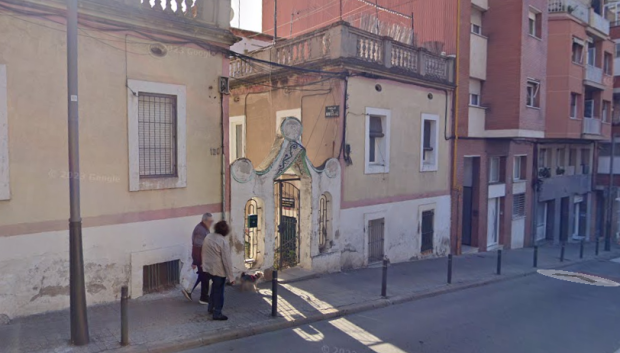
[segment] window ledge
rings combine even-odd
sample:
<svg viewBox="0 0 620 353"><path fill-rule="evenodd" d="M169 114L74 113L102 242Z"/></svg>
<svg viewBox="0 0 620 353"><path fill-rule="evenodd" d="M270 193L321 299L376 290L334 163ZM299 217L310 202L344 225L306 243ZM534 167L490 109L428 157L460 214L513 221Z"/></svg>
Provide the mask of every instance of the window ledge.
<svg viewBox="0 0 620 353"><path fill-rule="evenodd" d="M130 190L131 191L137 191L160 190L167 189L184 188L187 186L186 179L179 177L164 177L160 178L139 178L139 188Z"/></svg>
<svg viewBox="0 0 620 353"><path fill-rule="evenodd" d="M473 32L469 32L474 35L482 38L488 40L488 37L484 35Z"/></svg>
<svg viewBox="0 0 620 353"><path fill-rule="evenodd" d="M438 167L436 163L430 164L430 163L428 164L423 164L420 170L420 172L436 172L438 171Z"/></svg>
<svg viewBox="0 0 620 353"><path fill-rule="evenodd" d="M531 34L528 34L529 37L535 39L539 41L542 41L542 38Z"/></svg>
<svg viewBox="0 0 620 353"><path fill-rule="evenodd" d="M541 110L541 108L539 107L526 105L526 108L537 110Z"/></svg>
<svg viewBox="0 0 620 353"><path fill-rule="evenodd" d="M469 107L472 108L476 108L484 110L487 110L488 108L488 107L477 105L475 105L469 104Z"/></svg>

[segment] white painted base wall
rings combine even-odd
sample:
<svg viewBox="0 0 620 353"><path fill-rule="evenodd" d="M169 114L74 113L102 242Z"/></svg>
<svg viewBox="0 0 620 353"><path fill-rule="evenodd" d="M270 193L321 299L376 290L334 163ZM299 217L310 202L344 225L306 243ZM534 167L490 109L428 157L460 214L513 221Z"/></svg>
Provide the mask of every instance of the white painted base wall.
<svg viewBox="0 0 620 353"><path fill-rule="evenodd" d="M421 257L421 209L425 209L429 206L434 207L435 213L433 246L434 244L433 254L437 256L446 256L450 250L450 221L451 217L450 206L450 195L428 198L346 209L341 211L340 220L340 231L336 238L342 251L341 258L341 269L346 269L363 267L368 265L368 237L366 220L374 214L385 216L384 252L392 263L414 260Z"/></svg>
<svg viewBox="0 0 620 353"><path fill-rule="evenodd" d="M524 247L525 229L525 218L520 218L512 220L511 235L511 249L518 249Z"/></svg>
<svg viewBox="0 0 620 353"><path fill-rule="evenodd" d="M92 305L119 300L122 285L129 285L131 297L136 298L142 295L142 266L178 259L181 260L181 267L191 261L190 247L192 230L200 221L200 215L188 217L88 228L83 228L83 241L87 304ZM68 231L50 232L0 238L0 289L0 314L5 314L11 317L30 315L49 311L65 309L69 306L69 238ZM220 219L220 214L214 214L214 219Z"/></svg>

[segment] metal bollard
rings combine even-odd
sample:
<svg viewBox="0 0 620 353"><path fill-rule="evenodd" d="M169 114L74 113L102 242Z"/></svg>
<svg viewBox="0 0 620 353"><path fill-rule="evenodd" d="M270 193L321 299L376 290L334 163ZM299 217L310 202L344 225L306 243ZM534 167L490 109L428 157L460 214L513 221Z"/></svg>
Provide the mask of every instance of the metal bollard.
<svg viewBox="0 0 620 353"><path fill-rule="evenodd" d="M453 256L454 255L450 254L448 256L448 270L447 279L447 283L450 284L452 283L452 274L453 260Z"/></svg>
<svg viewBox="0 0 620 353"><path fill-rule="evenodd" d="M595 255L598 256L599 254L599 241L600 239L598 235L596 237L595 243L596 241L595 246Z"/></svg>
<svg viewBox="0 0 620 353"><path fill-rule="evenodd" d="M502 257L502 251L503 250L499 249L497 254L497 275L501 275Z"/></svg>
<svg viewBox="0 0 620 353"><path fill-rule="evenodd" d="M560 262L564 262L565 250L565 242L562 242L561 247L561 249Z"/></svg>
<svg viewBox="0 0 620 353"><path fill-rule="evenodd" d="M381 296L385 298L386 296L387 298L387 277L388 259L384 257L383 262L382 275L382 279Z"/></svg>
<svg viewBox="0 0 620 353"><path fill-rule="evenodd" d="M124 285L121 289L121 346L125 346L129 345L129 338L128 317L128 301L129 297L128 292L128 287Z"/></svg>
<svg viewBox="0 0 620 353"><path fill-rule="evenodd" d="M534 246L534 252L533 267L536 268L538 267L538 246Z"/></svg>
<svg viewBox="0 0 620 353"><path fill-rule="evenodd" d="M583 259L584 253L584 240L581 240L580 245L580 259Z"/></svg>
<svg viewBox="0 0 620 353"><path fill-rule="evenodd" d="M277 296L278 284L278 275L277 270L273 270L272 287L272 311L271 316L273 317L277 317L277 300L278 294Z"/></svg>

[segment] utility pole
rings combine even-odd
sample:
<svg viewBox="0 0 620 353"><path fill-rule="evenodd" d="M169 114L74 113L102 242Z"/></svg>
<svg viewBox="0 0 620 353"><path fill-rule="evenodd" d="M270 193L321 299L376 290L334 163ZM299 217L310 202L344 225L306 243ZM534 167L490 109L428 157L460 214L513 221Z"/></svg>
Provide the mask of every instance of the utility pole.
<svg viewBox="0 0 620 353"><path fill-rule="evenodd" d="M89 335L86 304L82 241L82 229L80 209L79 138L78 91L78 32L78 22L77 18L78 8L78 0L67 0L67 66L68 100L68 144L70 203L70 214L69 225L70 247L69 251L70 263L70 305L71 327L71 341L74 345L81 346L89 343Z"/></svg>
<svg viewBox="0 0 620 353"><path fill-rule="evenodd" d="M605 240L605 251L611 251L612 220L613 214L613 200L612 193L614 174L615 145L615 136L616 135L612 134L612 138L610 158L610 164L609 181L608 194L607 217L607 230Z"/></svg>

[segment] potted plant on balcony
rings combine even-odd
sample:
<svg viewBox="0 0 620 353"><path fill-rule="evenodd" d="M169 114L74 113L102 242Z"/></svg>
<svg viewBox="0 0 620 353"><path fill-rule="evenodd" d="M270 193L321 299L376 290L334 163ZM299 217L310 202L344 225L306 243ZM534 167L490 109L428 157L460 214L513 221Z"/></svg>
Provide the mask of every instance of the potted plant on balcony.
<svg viewBox="0 0 620 353"><path fill-rule="evenodd" d="M543 168L539 168L539 172L538 173L540 178L546 179L551 177L551 173L550 168L546 167L541 167Z"/></svg>
<svg viewBox="0 0 620 353"><path fill-rule="evenodd" d="M565 169L563 167L559 166L556 169L556 175L564 175L565 173Z"/></svg>

